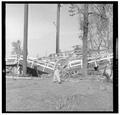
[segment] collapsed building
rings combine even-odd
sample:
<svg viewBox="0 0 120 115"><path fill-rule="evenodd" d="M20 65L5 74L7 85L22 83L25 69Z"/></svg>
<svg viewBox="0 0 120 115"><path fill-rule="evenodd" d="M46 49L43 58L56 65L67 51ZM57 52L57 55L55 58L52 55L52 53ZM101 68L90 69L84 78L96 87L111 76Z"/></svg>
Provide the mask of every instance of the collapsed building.
<svg viewBox="0 0 120 115"><path fill-rule="evenodd" d="M72 74L70 75L79 74L77 73L82 74L82 55L77 55L75 56L74 52L70 51L72 52L66 53L61 53L58 55L50 56L43 59L42 58L40 59L32 58L28 57L27 62L27 72L29 76L41 76L43 74L48 74L53 73L55 68L58 63L65 67L67 69L64 69L68 71ZM104 50L104 51L90 53L88 56L88 74L90 70L91 71L104 70L107 65L110 65L110 68L113 62L113 53L108 52ZM22 56L18 61L16 57L8 57L10 58L6 58L6 74L12 74L10 73L17 74L18 70L17 69L19 66L20 70L19 74L22 74L23 60Z"/></svg>

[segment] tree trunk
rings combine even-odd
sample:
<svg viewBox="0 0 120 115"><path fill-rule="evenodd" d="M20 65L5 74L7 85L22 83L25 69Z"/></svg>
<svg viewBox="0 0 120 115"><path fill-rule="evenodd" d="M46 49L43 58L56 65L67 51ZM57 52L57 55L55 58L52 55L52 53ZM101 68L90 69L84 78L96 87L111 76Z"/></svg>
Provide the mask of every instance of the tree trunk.
<svg viewBox="0 0 120 115"><path fill-rule="evenodd" d="M87 77L87 62L88 64L87 59L87 47L88 33L88 4L84 4L84 11L83 18L84 16L83 29L83 62L82 60L83 64L83 76L86 77Z"/></svg>

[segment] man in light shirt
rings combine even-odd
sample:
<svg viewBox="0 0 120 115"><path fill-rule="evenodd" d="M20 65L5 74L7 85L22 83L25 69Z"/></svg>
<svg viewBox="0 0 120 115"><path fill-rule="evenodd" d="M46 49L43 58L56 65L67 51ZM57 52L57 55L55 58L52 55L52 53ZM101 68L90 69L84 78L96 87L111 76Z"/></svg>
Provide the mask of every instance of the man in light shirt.
<svg viewBox="0 0 120 115"><path fill-rule="evenodd" d="M60 65L56 66L56 67L54 71L53 80L53 82L56 82L57 81L60 85L61 81L60 77L61 73L60 75L61 69Z"/></svg>

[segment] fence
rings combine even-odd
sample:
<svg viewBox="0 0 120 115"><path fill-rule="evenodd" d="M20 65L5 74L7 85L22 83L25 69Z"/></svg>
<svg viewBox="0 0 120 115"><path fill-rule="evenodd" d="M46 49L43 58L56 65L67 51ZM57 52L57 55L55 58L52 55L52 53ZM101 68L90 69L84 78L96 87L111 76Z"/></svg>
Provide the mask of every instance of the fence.
<svg viewBox="0 0 120 115"><path fill-rule="evenodd" d="M39 70L44 72L49 73L53 72L55 68L56 62L46 61L39 60L32 58L28 58L27 62L27 66L30 68L33 68L34 70L34 67L37 67L38 72ZM101 53L101 54L94 56L88 57L88 68L93 68L98 65L99 66L103 66L103 68L105 64L110 63L111 63L113 58L113 54L112 53L110 54L102 52ZM80 59L69 60L69 62L67 66L67 68L71 68L69 69L76 68L80 68L78 69L82 68L82 58ZM17 60L16 58L7 58L6 61L6 66L18 64L17 63L21 64L19 65L23 65L23 58L21 57L18 63Z"/></svg>

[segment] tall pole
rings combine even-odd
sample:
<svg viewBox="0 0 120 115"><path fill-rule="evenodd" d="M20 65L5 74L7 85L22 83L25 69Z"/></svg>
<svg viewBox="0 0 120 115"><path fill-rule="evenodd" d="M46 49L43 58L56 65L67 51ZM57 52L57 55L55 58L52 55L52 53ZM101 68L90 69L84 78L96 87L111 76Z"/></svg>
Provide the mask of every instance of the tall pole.
<svg viewBox="0 0 120 115"><path fill-rule="evenodd" d="M23 48L23 75L26 76L27 74L27 52L28 54L27 50L27 46L28 32L28 4L25 4L24 7L24 35Z"/></svg>
<svg viewBox="0 0 120 115"><path fill-rule="evenodd" d="M57 7L57 19L56 32L56 54L60 53L59 52L59 41L60 29L60 4L58 4Z"/></svg>

